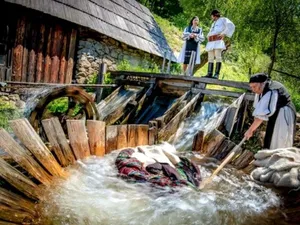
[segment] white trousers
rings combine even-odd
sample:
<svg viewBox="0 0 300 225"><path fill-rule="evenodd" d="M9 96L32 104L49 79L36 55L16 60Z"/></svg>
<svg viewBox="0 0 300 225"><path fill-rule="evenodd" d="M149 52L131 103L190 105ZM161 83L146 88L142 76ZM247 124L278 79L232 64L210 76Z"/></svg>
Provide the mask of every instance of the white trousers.
<svg viewBox="0 0 300 225"><path fill-rule="evenodd" d="M209 63L213 63L214 61L215 58L216 60L216 62L222 62L222 57L221 52L222 54L222 49L213 49L212 51L208 51L208 61Z"/></svg>

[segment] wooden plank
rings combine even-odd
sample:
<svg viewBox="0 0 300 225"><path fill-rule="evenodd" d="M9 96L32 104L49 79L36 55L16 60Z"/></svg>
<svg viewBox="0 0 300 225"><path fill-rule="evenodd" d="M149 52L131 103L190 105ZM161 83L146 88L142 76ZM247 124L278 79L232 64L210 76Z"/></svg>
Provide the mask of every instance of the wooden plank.
<svg viewBox="0 0 300 225"><path fill-rule="evenodd" d="M64 177L67 175L66 174L56 160L39 136L31 125L28 120L23 118L24 119L18 119L10 121L9 123L15 134L19 139L26 147L37 159L51 175Z"/></svg>
<svg viewBox="0 0 300 225"><path fill-rule="evenodd" d="M50 184L52 179L50 175L29 155L28 151L25 151L7 132L7 131L1 128L0 131L0 147L10 155L18 164L30 174L42 183L45 184Z"/></svg>
<svg viewBox="0 0 300 225"><path fill-rule="evenodd" d="M128 127L128 147L136 147L137 145L137 125L131 124L129 124Z"/></svg>
<svg viewBox="0 0 300 225"><path fill-rule="evenodd" d="M241 154L237 157L236 158L232 163L237 169L242 169L247 167L254 159L254 153L250 151L246 150L241 153L243 154Z"/></svg>
<svg viewBox="0 0 300 225"><path fill-rule="evenodd" d="M33 216L36 214L35 209L35 203L19 195L0 187L0 203L7 205L13 209L20 210L27 212L33 215Z"/></svg>
<svg viewBox="0 0 300 225"><path fill-rule="evenodd" d="M117 149L119 149L123 148L128 147L128 138L127 125L118 125L117 128L118 132L117 139Z"/></svg>
<svg viewBox="0 0 300 225"><path fill-rule="evenodd" d="M217 159L221 161L222 160L224 159L235 146L235 144L231 141L229 139L225 139L221 144L216 150L213 154L212 152L210 156L212 156Z"/></svg>
<svg viewBox="0 0 300 225"><path fill-rule="evenodd" d="M31 23L29 22L28 21L25 28L25 32L23 44L23 50L22 67L22 76L21 80L26 82L28 73L28 50L30 45L31 27Z"/></svg>
<svg viewBox="0 0 300 225"><path fill-rule="evenodd" d="M218 149L221 144L225 139L226 138L224 134L223 134L219 131L216 129L214 129L211 133L207 135L207 138L205 138L205 143L204 141L203 149L201 153L206 154L208 157L212 155L215 149Z"/></svg>
<svg viewBox="0 0 300 225"><path fill-rule="evenodd" d="M33 218L33 217L30 213L19 210L13 209L3 204L0 204L0 219L11 222L16 223L23 224L27 223L28 224L32 224Z"/></svg>
<svg viewBox="0 0 300 225"><path fill-rule="evenodd" d="M52 117L51 120L53 126L56 133L56 135L57 141L63 153L68 165L72 165L76 160L73 152L70 146L63 129L57 117Z"/></svg>
<svg viewBox="0 0 300 225"><path fill-rule="evenodd" d="M0 225L19 225L16 223L11 223L6 221L0 220Z"/></svg>
<svg viewBox="0 0 300 225"><path fill-rule="evenodd" d="M67 120L67 125L69 140L75 156L77 160L80 159L90 156L90 152L88 139L86 130L85 125L85 121L83 120Z"/></svg>
<svg viewBox="0 0 300 225"><path fill-rule="evenodd" d="M238 98L245 93L240 92L224 91L219 90L215 90L205 89L206 90L196 88L192 88L192 93L198 93L200 92L204 94L211 95L215 95L226 96L231 97ZM250 93L246 93L245 98L247 100L253 101L254 99L254 94Z"/></svg>
<svg viewBox="0 0 300 225"><path fill-rule="evenodd" d="M175 133L178 128L181 121L191 112L192 112L198 99L200 95L200 93L199 93L173 118L170 122L159 131L158 136L159 141L166 141Z"/></svg>
<svg viewBox="0 0 300 225"><path fill-rule="evenodd" d="M130 77L142 77L162 79L177 80L192 81L190 82L195 81L200 83L213 84L224 86L233 87L247 90L251 90L248 82L240 82L224 80L212 79L213 78L198 77L184 76L172 75L161 73L152 73L142 72L122 71L111 71L111 76L115 77L124 76L123 79L127 79L130 80Z"/></svg>
<svg viewBox="0 0 300 225"><path fill-rule="evenodd" d="M43 82L48 83L50 80L51 64L51 53L52 37L52 27L50 27L48 28L47 41L47 45L45 55L44 72L44 77Z"/></svg>
<svg viewBox="0 0 300 225"><path fill-rule="evenodd" d="M20 191L22 193L23 193L30 198L34 199L38 199L38 196L36 192L37 185L33 183L30 179L26 177L20 172L16 169L6 162L0 157L0 176L3 178L14 187Z"/></svg>
<svg viewBox="0 0 300 225"><path fill-rule="evenodd" d="M92 155L100 156L104 156L105 154L105 142L106 138L105 127L106 126L105 122L101 121L89 120L87 122L87 127L89 143L91 154Z"/></svg>
<svg viewBox="0 0 300 225"><path fill-rule="evenodd" d="M106 154L110 153L112 151L117 149L117 141L118 133L118 129L117 125L113 125L111 126L107 126L106 129Z"/></svg>
<svg viewBox="0 0 300 225"><path fill-rule="evenodd" d="M149 143L149 133L148 135L149 126L147 125L137 125L137 138L136 142L137 146L146 145L150 144Z"/></svg>
<svg viewBox="0 0 300 225"><path fill-rule="evenodd" d="M28 65L28 72L27 81L30 82L34 82L35 75L36 69L36 63L37 55L36 55L38 43L37 42L37 28L36 24L33 24L32 26L31 33L30 46L28 54L29 54Z"/></svg>
<svg viewBox="0 0 300 225"><path fill-rule="evenodd" d="M55 28L53 35L53 42L51 50L51 66L50 79L50 83L57 83L58 81L58 75L59 71L60 59L62 43L62 28L58 25L56 25Z"/></svg>
<svg viewBox="0 0 300 225"><path fill-rule="evenodd" d="M148 141L149 139L148 143L149 142L148 144L150 145L154 145L157 144L157 128L155 127L150 127L148 133L149 131L149 136Z"/></svg>
<svg viewBox="0 0 300 225"><path fill-rule="evenodd" d="M76 29L72 29L70 36L70 40L68 48L67 65L67 69L66 74L65 83L70 84L72 81L73 69L74 65L75 49L76 45L77 31Z"/></svg>
<svg viewBox="0 0 300 225"><path fill-rule="evenodd" d="M22 77L22 68L23 50L23 43L24 39L25 27L26 22L25 17L23 17L18 20L16 34L15 45L13 51L13 68L14 80L17 81L21 81Z"/></svg>
<svg viewBox="0 0 300 225"><path fill-rule="evenodd" d="M50 142L52 148L60 164L60 165L64 167L68 165L68 163L64 155L63 151L60 146L58 140L57 133L52 122L52 119L45 119L47 120L42 120L42 124L49 142Z"/></svg>
<svg viewBox="0 0 300 225"><path fill-rule="evenodd" d="M43 64L44 58L43 51L45 39L45 25L41 23L40 28L38 40L38 44L37 57L36 71L35 82L39 82L43 81Z"/></svg>
<svg viewBox="0 0 300 225"><path fill-rule="evenodd" d="M67 43L67 36L66 33L63 37L62 51L61 54L60 58L60 62L59 77L58 82L61 84L65 83L66 74L67 66L66 57L67 57L66 53Z"/></svg>
<svg viewBox="0 0 300 225"><path fill-rule="evenodd" d="M201 131L197 131L199 132L194 136L192 148L192 151L201 152L202 152L204 143L204 134L205 134L203 130L199 130Z"/></svg>

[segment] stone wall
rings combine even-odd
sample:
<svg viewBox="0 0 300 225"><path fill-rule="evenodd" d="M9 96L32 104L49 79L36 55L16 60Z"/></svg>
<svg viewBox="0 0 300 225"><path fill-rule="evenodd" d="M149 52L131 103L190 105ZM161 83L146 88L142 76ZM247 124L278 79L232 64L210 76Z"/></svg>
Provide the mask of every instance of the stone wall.
<svg viewBox="0 0 300 225"><path fill-rule="evenodd" d="M77 52L77 63L75 75L76 81L79 83L86 83L88 78L90 79L99 71L99 67L102 62L107 64L107 68L112 71L117 69L117 64L124 60L128 62L133 66L141 66L141 63L145 67L153 65L154 61L159 67L162 63L162 58L161 58L131 47L114 39L107 36L95 33L89 30L81 29L79 33L79 40Z"/></svg>

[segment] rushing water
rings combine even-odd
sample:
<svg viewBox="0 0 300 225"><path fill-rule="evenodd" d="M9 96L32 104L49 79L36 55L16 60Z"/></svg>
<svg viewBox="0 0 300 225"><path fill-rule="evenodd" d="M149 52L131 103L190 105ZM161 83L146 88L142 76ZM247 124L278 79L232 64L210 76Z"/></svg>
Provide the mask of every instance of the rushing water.
<svg viewBox="0 0 300 225"><path fill-rule="evenodd" d="M120 224L125 225L158 224L162 225L205 224L214 225L233 224L271 224L265 214L271 207L278 207L280 201L276 194L270 190L254 183L245 175L240 175L233 169L224 169L209 188L199 191L187 187L175 190L155 188L147 184L137 184L127 183L118 177L114 163L118 150L102 158L91 157L81 161L69 168L70 176L65 180L59 180L52 186L45 190L44 198L39 208L43 219L42 224L50 224L79 225L83 224L98 225L115 225ZM206 167L200 167L203 178L209 176L212 172Z"/></svg>

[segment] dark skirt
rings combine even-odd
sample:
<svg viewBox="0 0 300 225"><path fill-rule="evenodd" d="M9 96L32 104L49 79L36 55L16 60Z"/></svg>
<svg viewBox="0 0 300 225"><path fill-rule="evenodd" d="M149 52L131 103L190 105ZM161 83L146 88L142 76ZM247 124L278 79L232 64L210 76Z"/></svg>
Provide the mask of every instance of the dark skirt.
<svg viewBox="0 0 300 225"><path fill-rule="evenodd" d="M192 51L195 51L197 55L197 47L198 43L196 42L192 39L193 40L187 40L186 43L185 55L184 60L184 64L189 64L190 59L192 54ZM196 62L196 58L195 56L195 60Z"/></svg>

